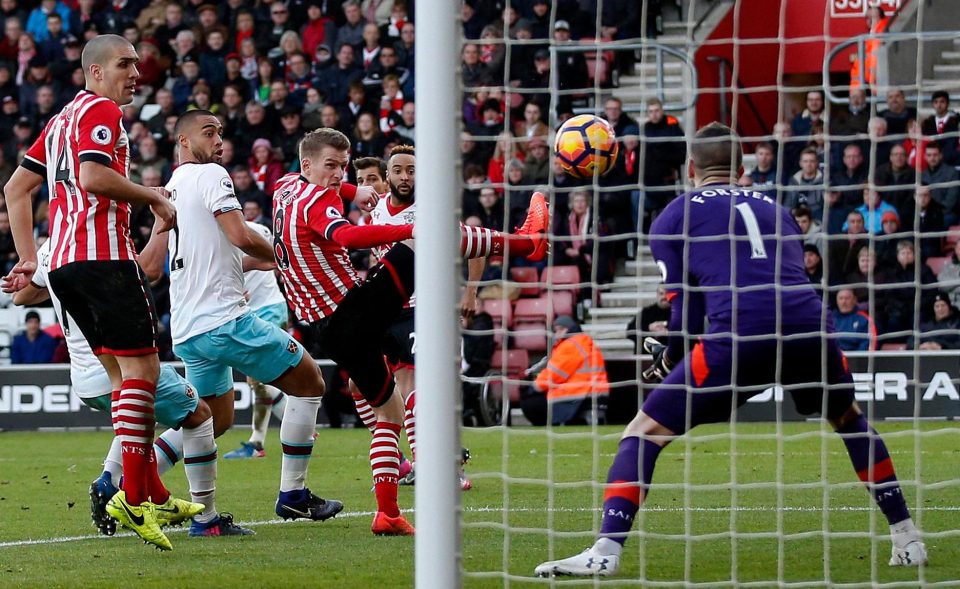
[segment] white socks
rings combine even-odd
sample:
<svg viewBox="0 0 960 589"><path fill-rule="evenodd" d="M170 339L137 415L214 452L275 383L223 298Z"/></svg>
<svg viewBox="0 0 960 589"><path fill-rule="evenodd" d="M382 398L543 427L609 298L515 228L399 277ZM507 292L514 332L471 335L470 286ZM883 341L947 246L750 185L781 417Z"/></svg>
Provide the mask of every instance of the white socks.
<svg viewBox="0 0 960 589"><path fill-rule="evenodd" d="M317 413L321 405L321 397L303 397L287 396L285 409L280 430L280 437L283 454L281 469L280 492L286 492L305 488L306 474L314 443Z"/></svg>
<svg viewBox="0 0 960 589"><path fill-rule="evenodd" d="M185 472L189 483L192 500L197 503L202 503L205 507L204 511L193 519L204 524L214 519L217 515L215 504L215 485L217 474L217 447L214 440L213 418L210 417L194 429L182 428L183 458Z"/></svg>

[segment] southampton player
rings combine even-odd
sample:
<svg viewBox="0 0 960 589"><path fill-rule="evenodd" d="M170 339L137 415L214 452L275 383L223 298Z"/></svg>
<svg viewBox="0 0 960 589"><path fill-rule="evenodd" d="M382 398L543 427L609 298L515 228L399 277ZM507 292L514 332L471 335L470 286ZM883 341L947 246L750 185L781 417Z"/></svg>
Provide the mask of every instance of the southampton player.
<svg viewBox="0 0 960 589"><path fill-rule="evenodd" d="M154 431L154 401L160 368L156 339L156 314L150 290L136 262L134 246L129 234L131 204L149 205L166 231L176 224L176 211L161 189L153 190L130 182L126 176L129 165L129 147L119 106L131 103L139 76L137 52L125 38L115 35L100 35L87 42L81 57L86 87L49 121L4 188L12 232L20 260L11 273L13 290L27 286L37 266L37 250L33 235L32 193L46 179L50 197L50 235L52 254L48 283L107 371L111 382L115 434L120 438L124 475L123 490L115 495L106 509L121 523L158 548L170 550L172 546L157 524L153 506L166 503L170 495L160 480L152 450Z"/></svg>
<svg viewBox="0 0 960 589"><path fill-rule="evenodd" d="M63 327L70 360L71 390L90 408L104 412L111 412L111 385L109 377L71 316L65 314L59 299L49 288L48 276L51 259L51 243L48 239L38 251L38 267L29 284L14 294L13 303L20 305L34 305L50 299ZM188 456L196 457L193 463L202 463L214 447L212 416L206 403L199 399L186 380L168 365L162 365L156 389L155 416L157 422L178 431L182 454L184 446ZM107 514L106 505L117 492L122 470L121 443L115 436L104 462L104 471L90 486L91 514L93 522L103 535L114 535L117 521ZM204 505L171 498L167 504L154 507L159 526L176 525L202 512ZM161 274L165 251L165 236L159 238L155 234L138 258L147 278L154 281ZM201 469L192 468L188 459L186 471L192 495L213 494L216 480ZM225 527L232 524L232 515L223 517Z"/></svg>
<svg viewBox="0 0 960 589"><path fill-rule="evenodd" d="M647 396L639 413L626 429L607 479L600 535L593 546L577 556L536 566L536 575L611 575L617 572L624 541L649 490L657 457L666 444L699 424L729 421L734 403L738 406L777 382L789 390L800 413L809 414L821 411L842 439L855 469L889 523L893 542L890 566L915 566L927 562L925 547L912 521L885 444L855 403L852 377L835 338L833 324L805 275L801 248L802 235L790 212L762 193L735 186L741 159L739 140L730 128L714 122L696 133L691 149L691 166L696 189L672 201L650 228L650 245L672 302L668 346L647 343L648 351L654 353L654 364L643 373L644 381L662 383ZM684 333L703 336L686 355ZM704 318L709 320L709 329L703 334Z"/></svg>
<svg viewBox="0 0 960 589"><path fill-rule="evenodd" d="M323 353L347 371L374 410L377 421L369 452L378 508L371 527L374 534L413 535L414 529L401 515L397 501L400 430L404 414L403 399L393 393L395 384L382 356L381 343L387 330L414 292L413 225L356 227L343 218L343 202L340 194L351 143L342 133L326 127L308 133L300 142L301 174L289 174L278 181L274 196L275 252L289 302L300 320L311 323ZM543 195L535 194L528 217L518 235L506 235L485 229L463 228L460 252L470 258L503 253L503 249L538 260L546 255L547 242L544 233L549 219ZM347 248L367 248L397 242L370 272L366 281L361 282L349 259Z"/></svg>
<svg viewBox="0 0 960 589"><path fill-rule="evenodd" d="M305 479L314 440L317 413L325 385L317 365L288 333L251 313L244 295L243 262L273 265L273 248L259 233L245 224L229 175L219 163L222 153L222 124L208 111L192 110L178 118L175 128L178 164L167 186L181 222L169 237L169 250L172 336L175 353L183 359L188 380L212 408L215 435L220 435L232 425L234 409L233 369L283 390L288 396L279 434L283 451L279 497L276 504L276 513L285 518L330 519L342 509L342 503L317 497L306 488ZM191 531L201 532L212 524L206 513L195 518Z"/></svg>
<svg viewBox="0 0 960 589"><path fill-rule="evenodd" d="M285 394L277 388L248 376L247 381L254 395L254 401L251 436L247 442L242 442L241 447L224 455L224 459L259 458L265 457L264 445L271 414L282 421L286 400ZM264 270L252 268L244 271L244 283L249 299L248 303L252 313L267 322L273 324L286 331L288 322L288 309L282 293L279 288L274 269ZM273 236L268 228L260 224L247 221L247 225L269 243L273 242Z"/></svg>

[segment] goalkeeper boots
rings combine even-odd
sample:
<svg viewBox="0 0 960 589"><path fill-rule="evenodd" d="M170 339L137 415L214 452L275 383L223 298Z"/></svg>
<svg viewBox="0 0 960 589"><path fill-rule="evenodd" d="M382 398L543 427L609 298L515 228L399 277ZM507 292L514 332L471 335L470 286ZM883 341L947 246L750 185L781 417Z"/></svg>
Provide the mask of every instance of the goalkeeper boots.
<svg viewBox="0 0 960 589"><path fill-rule="evenodd" d="M546 232L549 227L549 207L543 194L539 192L534 192L529 205L526 218L522 226L516 230L516 234L526 236L534 242L534 250L526 259L536 262L541 261L547 256L549 243Z"/></svg>
<svg viewBox="0 0 960 589"><path fill-rule="evenodd" d="M123 526L131 530L147 543L154 544L159 550L172 550L172 545L160 528L157 522L153 503L145 502L138 506L129 504L126 499L124 491L120 490L107 504L106 509L107 513L113 517Z"/></svg>
<svg viewBox="0 0 960 589"><path fill-rule="evenodd" d="M91 516L93 523L99 530L101 534L111 536L115 534L117 521L107 513L106 508L107 504L110 500L119 490L112 482L112 475L108 472L103 472L100 476L91 483L89 493L90 498Z"/></svg>
<svg viewBox="0 0 960 589"><path fill-rule="evenodd" d="M562 560L544 562L535 568L535 575L539 577L562 576L609 576L614 575L618 572L620 556L616 555L600 555L592 547L579 554Z"/></svg>
<svg viewBox="0 0 960 589"><path fill-rule="evenodd" d="M892 548L892 555L888 566L897 566L910 567L924 565L928 564L928 559L925 544L918 539L910 541L900 548L895 542Z"/></svg>
<svg viewBox="0 0 960 589"><path fill-rule="evenodd" d="M318 521L323 521L333 517L343 509L343 504L339 501L331 499L326 500L315 495L306 489L284 492L280 492L275 508L276 514L285 520L302 518Z"/></svg>
<svg viewBox="0 0 960 589"><path fill-rule="evenodd" d="M385 512L377 512L371 526L371 530L375 535L382 536L411 536L415 534L415 528L401 515L394 517L387 516Z"/></svg>
<svg viewBox="0 0 960 589"><path fill-rule="evenodd" d="M155 506L155 511L157 522L161 527L170 526L178 526L193 517L202 513L205 507L203 504L195 503L181 499L176 498L171 495L166 502Z"/></svg>

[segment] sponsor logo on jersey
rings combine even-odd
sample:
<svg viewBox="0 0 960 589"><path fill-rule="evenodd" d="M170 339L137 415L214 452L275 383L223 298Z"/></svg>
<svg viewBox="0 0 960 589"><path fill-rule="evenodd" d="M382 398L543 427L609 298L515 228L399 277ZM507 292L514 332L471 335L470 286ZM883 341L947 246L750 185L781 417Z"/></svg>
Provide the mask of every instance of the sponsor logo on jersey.
<svg viewBox="0 0 960 589"><path fill-rule="evenodd" d="M112 138L112 132L106 125L98 125L91 131L91 139L96 143L100 145L110 145Z"/></svg>
<svg viewBox="0 0 960 589"><path fill-rule="evenodd" d="M233 193L234 189L231 179L228 177L223 177L220 182L221 187L228 192Z"/></svg>

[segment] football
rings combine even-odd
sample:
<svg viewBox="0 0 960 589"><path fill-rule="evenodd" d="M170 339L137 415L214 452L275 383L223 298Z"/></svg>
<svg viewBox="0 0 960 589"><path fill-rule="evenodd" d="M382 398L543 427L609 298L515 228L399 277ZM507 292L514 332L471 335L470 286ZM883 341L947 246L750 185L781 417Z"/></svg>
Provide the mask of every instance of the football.
<svg viewBox="0 0 960 589"><path fill-rule="evenodd" d="M554 147L556 156L565 172L572 176L587 180L595 175L604 175L612 169L618 153L618 145L613 127L605 119L592 115L579 115L569 119L561 125L556 134Z"/></svg>

